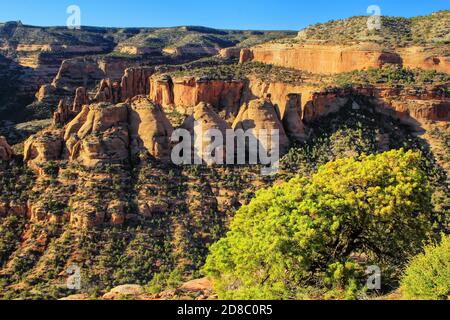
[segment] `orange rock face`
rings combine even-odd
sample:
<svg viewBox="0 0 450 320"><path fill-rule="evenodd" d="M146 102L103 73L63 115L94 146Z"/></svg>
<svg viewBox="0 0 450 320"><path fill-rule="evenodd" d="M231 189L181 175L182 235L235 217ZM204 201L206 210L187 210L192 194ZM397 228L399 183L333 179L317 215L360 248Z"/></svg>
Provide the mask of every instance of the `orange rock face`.
<svg viewBox="0 0 450 320"><path fill-rule="evenodd" d="M68 119L69 119L70 113L69 107L66 105L65 105L63 100L61 100L58 105L57 110L54 112L53 117L53 124L56 126L65 124Z"/></svg>
<svg viewBox="0 0 450 320"><path fill-rule="evenodd" d="M148 153L153 157L165 161L170 161L170 140L173 130L173 128L160 106L155 104L146 97L144 96L138 96L132 99L129 117L129 127L131 142L131 153L133 156L142 155L142 153Z"/></svg>
<svg viewBox="0 0 450 320"><path fill-rule="evenodd" d="M45 131L36 135L32 136L25 142L24 149L24 161L30 164L39 164L51 161L60 159L61 157L63 146L62 132L59 130L54 130L52 131Z"/></svg>
<svg viewBox="0 0 450 320"><path fill-rule="evenodd" d="M367 46L352 46L320 45L298 44L289 46L282 44L267 44L252 48L251 53L241 54L241 62L252 61L256 61L275 65L285 67L297 69L317 74L333 74L365 69L372 67L376 68L388 63L401 63L400 57L394 53L386 53L379 47L375 45Z"/></svg>
<svg viewBox="0 0 450 320"><path fill-rule="evenodd" d="M345 94L341 94L324 92L319 92L317 93L312 93L310 101L309 99L304 106L303 113L303 117L304 121L309 122L315 120L319 118L338 111L349 102L349 95Z"/></svg>
<svg viewBox="0 0 450 320"><path fill-rule="evenodd" d="M301 96L300 94L291 93L286 96L285 101L284 113L279 115L287 134L292 138L298 141L302 141L306 138L305 131L302 119L302 115Z"/></svg>
<svg viewBox="0 0 450 320"><path fill-rule="evenodd" d="M82 87L80 87L76 89L75 96L72 108L72 112L73 111L77 113L81 111L82 106L89 104L89 99L87 93L86 88Z"/></svg>
<svg viewBox="0 0 450 320"><path fill-rule="evenodd" d="M172 106L174 103L174 99L173 82L171 77L166 75L162 75L164 76L159 76L151 77L150 82L150 99L156 102L163 106Z"/></svg>
<svg viewBox="0 0 450 320"><path fill-rule="evenodd" d="M65 135L65 140L70 160L79 162L89 167L94 166L100 162L115 163L123 161L129 158L128 107L126 104L113 105L105 103L101 103L88 106L68 125Z"/></svg>
<svg viewBox="0 0 450 320"><path fill-rule="evenodd" d="M435 54L430 48L418 47L409 47L411 48L400 49L398 51L402 59L403 66L409 68L420 68L426 70L435 70L441 72L450 73L450 58L439 54Z"/></svg>
<svg viewBox="0 0 450 320"><path fill-rule="evenodd" d="M124 102L128 99L130 99L138 95L145 95L149 94L149 80L150 76L154 73L154 68L146 68L143 67L139 68L129 68L125 70L125 74L122 78L121 85L121 101Z"/></svg>
<svg viewBox="0 0 450 320"><path fill-rule="evenodd" d="M210 165L218 163L224 163L226 154L226 142L227 130L231 129L231 126L217 114L213 110L212 105L203 102L195 107L193 115L187 118L182 127L189 131L193 139L192 140L193 151L198 158ZM220 132L222 138L222 144L215 146L216 155L212 155L207 148L215 142L209 134L210 130L215 130L216 132Z"/></svg>
<svg viewBox="0 0 450 320"><path fill-rule="evenodd" d="M177 78L171 79L167 76L163 78L152 79L151 83L150 98L157 103L165 107L173 104L183 112L192 112L193 108L201 102L209 103L218 111L224 110L227 115L236 115L239 109L241 96L244 85L243 81L202 80L191 77Z"/></svg>
<svg viewBox="0 0 450 320"><path fill-rule="evenodd" d="M41 86L35 96L38 102L44 102L55 93L56 88L53 86L49 84L47 84Z"/></svg>
<svg viewBox="0 0 450 320"><path fill-rule="evenodd" d="M233 47L232 48L228 48L222 49L219 51L219 56L225 59L238 58L240 58L241 48Z"/></svg>
<svg viewBox="0 0 450 320"><path fill-rule="evenodd" d="M100 102L119 103L121 100L121 91L120 84L117 82L113 82L112 83L110 79L103 79L100 83L99 89L94 99L96 102Z"/></svg>
<svg viewBox="0 0 450 320"><path fill-rule="evenodd" d="M13 152L11 148L4 137L2 136L0 136L0 160L2 161L6 161L10 160L13 154Z"/></svg>
<svg viewBox="0 0 450 320"><path fill-rule="evenodd" d="M274 132L273 130L279 130L279 150L280 154L284 154L289 149L289 141L283 126L278 116L274 106L269 99L257 99L251 101L242 107L232 127L236 130L245 130L243 131L253 130L255 137L257 136L260 143L268 153L272 153L273 147L272 142L269 138L265 139L260 139L260 134L265 130L270 137Z"/></svg>
<svg viewBox="0 0 450 320"><path fill-rule="evenodd" d="M240 57L240 62L255 61L301 70L317 74L333 74L358 70L362 70L371 67L377 68L386 64L397 64L409 68L421 68L427 70L435 70L439 72L450 73L450 60L448 56L434 53L432 48L418 47L400 48L393 51L387 52L380 46L373 44L364 44L348 46L336 45L296 44L289 45L283 44L274 44L270 43L254 47L251 49L242 49Z"/></svg>
<svg viewBox="0 0 450 320"><path fill-rule="evenodd" d="M250 61L254 59L253 51L251 49L245 48L240 51L239 62L240 63L244 63L248 61Z"/></svg>
<svg viewBox="0 0 450 320"><path fill-rule="evenodd" d="M109 78L101 80L98 90L93 100L98 103L102 102L106 102L115 104L128 101L130 99L139 95L148 95L150 90L149 80L150 76L154 73L154 68L140 67L135 68L130 68L126 69L121 81L119 82L110 80ZM75 102L78 96L76 95Z"/></svg>
<svg viewBox="0 0 450 320"><path fill-rule="evenodd" d="M303 111L303 121L309 122L337 111L349 102L352 102L353 97L360 97L378 111L398 119L406 123L414 125L432 121L441 121L446 122L450 120L450 99L443 94L436 91L416 92L409 92L405 90L379 87L374 87L362 88L342 89L326 92L310 92L309 98L304 100Z"/></svg>

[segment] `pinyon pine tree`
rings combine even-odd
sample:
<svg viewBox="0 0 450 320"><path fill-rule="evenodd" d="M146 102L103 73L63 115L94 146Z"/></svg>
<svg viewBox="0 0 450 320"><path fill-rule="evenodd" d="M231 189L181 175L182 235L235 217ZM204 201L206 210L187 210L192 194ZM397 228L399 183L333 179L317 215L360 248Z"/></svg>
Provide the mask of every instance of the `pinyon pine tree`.
<svg viewBox="0 0 450 320"><path fill-rule="evenodd" d="M420 251L423 241L431 236L432 230L430 203L430 193L425 173L419 168L420 155L411 151L395 150L383 154L338 160L324 165L309 179L298 177L286 183L259 192L249 205L243 207L237 212L227 236L212 247L203 272L213 279L221 299L288 299L309 298L313 296L333 298L354 298L363 291L367 281L366 268L371 265L378 265L383 273L383 284L389 278L395 278L410 256Z"/></svg>

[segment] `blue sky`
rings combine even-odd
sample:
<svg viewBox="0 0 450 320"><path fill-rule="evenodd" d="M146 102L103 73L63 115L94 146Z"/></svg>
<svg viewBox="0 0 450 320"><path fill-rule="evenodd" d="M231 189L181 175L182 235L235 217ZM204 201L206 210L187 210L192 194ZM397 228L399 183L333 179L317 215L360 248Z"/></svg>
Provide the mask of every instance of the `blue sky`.
<svg viewBox="0 0 450 320"><path fill-rule="evenodd" d="M69 5L78 5L81 9L81 21L83 25L98 26L127 27L150 27L192 25L199 25L212 27L233 29L298 30L310 24L357 15L365 15L368 5L379 5L383 15L391 15L409 17L419 15L425 15L437 10L450 9L450 0L338 0L225 0L220 1L208 0L76 0L0 0L0 21L20 20L26 24L47 26L52 25L65 25L68 15L65 11Z"/></svg>

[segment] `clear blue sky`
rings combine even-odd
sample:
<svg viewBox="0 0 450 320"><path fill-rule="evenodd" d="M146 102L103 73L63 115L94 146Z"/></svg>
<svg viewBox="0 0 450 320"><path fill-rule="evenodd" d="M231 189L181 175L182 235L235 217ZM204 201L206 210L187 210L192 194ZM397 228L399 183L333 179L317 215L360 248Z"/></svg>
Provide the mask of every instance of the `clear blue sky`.
<svg viewBox="0 0 450 320"><path fill-rule="evenodd" d="M298 30L310 24L357 15L366 15L367 6L374 4L380 6L383 15L411 17L418 15L425 15L437 10L450 9L450 1L446 0L319 0L195 0L42 0L0 0L0 21L20 20L26 24L46 26L55 25L65 25L68 15L66 11L67 7L73 4L78 5L81 9L83 25L96 26L127 27L150 27L192 25L200 25L218 28L241 29L283 29Z"/></svg>

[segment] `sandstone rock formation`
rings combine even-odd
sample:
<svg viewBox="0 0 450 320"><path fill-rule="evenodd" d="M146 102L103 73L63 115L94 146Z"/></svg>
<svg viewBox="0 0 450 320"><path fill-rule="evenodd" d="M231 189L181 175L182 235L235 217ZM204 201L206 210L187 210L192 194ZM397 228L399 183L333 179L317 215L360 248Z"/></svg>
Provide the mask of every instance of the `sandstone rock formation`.
<svg viewBox="0 0 450 320"><path fill-rule="evenodd" d="M53 80L52 85L56 88L62 88L68 91L74 90L81 85L85 87L91 86L98 80L103 78L104 74L95 61L88 60L84 59L67 59L62 62L57 74Z"/></svg>
<svg viewBox="0 0 450 320"><path fill-rule="evenodd" d="M72 161L77 161L86 166L93 167L100 163L120 163L131 158L135 160L148 155L162 161L168 161L170 157L170 139L173 129L160 105L154 103L145 96L138 96L131 99L129 104L125 103L116 104L109 102L102 102L83 106L81 110L65 127L63 131L65 151L63 156ZM56 122L61 124L67 118L67 114L72 114L62 102L54 116ZM32 140L36 144L40 140Z"/></svg>
<svg viewBox="0 0 450 320"><path fill-rule="evenodd" d="M199 79L192 77L170 78L166 76L152 79L151 83L150 98L165 107L171 105L175 105L181 112L192 113L194 107L201 102L209 103L218 111L225 111L227 117L232 115L236 115L240 105L240 101L244 84L242 81L227 81L203 79Z"/></svg>
<svg viewBox="0 0 450 320"><path fill-rule="evenodd" d="M235 47L231 47L233 48L228 48L222 49L219 51L219 55L221 58L228 59L238 59L240 58L241 48Z"/></svg>
<svg viewBox="0 0 450 320"><path fill-rule="evenodd" d="M120 84L117 82L113 82L112 83L110 79L103 79L100 83L98 91L94 98L95 102L102 102L117 103L121 102L121 95Z"/></svg>
<svg viewBox="0 0 450 320"><path fill-rule="evenodd" d="M186 119L182 127L186 129L190 132L193 139L192 144L195 154L193 155L210 165L217 163L224 163L227 150L226 149L226 142L227 130L231 129L227 122L221 118L213 110L212 105L202 102L195 107L193 115ZM222 144L217 141L216 133L220 133L222 141ZM208 149L214 142L215 153ZM234 149L230 151L234 153Z"/></svg>
<svg viewBox="0 0 450 320"><path fill-rule="evenodd" d="M357 98L365 102L367 106L373 107L377 111L398 119L405 123L415 126L431 122L445 122L450 120L450 99L444 94L437 90L427 90L424 92L412 92L401 88L381 87L368 87L357 87L350 89L338 89L318 91L310 91L303 102L303 122L308 123L326 115L336 112L349 103L355 103L352 99ZM358 105L357 108L365 107L365 105Z"/></svg>
<svg viewBox="0 0 450 320"><path fill-rule="evenodd" d="M71 112L69 106L65 104L63 100L60 100L56 110L53 115L53 122L54 126L64 125L69 119Z"/></svg>
<svg viewBox="0 0 450 320"><path fill-rule="evenodd" d="M302 141L306 138L304 125L302 121L302 116L301 95L293 93L287 95L284 109L284 113L280 114L280 118L282 122L287 134L292 138L298 141Z"/></svg>
<svg viewBox="0 0 450 320"><path fill-rule="evenodd" d="M317 119L328 115L332 113L337 112L348 103L350 98L348 94L343 94L344 90L341 92L312 92L311 97L304 106L303 113L303 118L305 122L310 122Z"/></svg>
<svg viewBox="0 0 450 320"><path fill-rule="evenodd" d="M128 99L130 99L138 95L145 95L149 94L149 80L150 76L154 73L154 68L146 67L139 68L132 68L126 69L121 81L121 101L124 102Z"/></svg>
<svg viewBox="0 0 450 320"><path fill-rule="evenodd" d="M167 75L163 75L157 76L155 75L150 78L150 92L149 97L154 101L165 107L174 105L174 98L173 81L171 77Z"/></svg>
<svg viewBox="0 0 450 320"><path fill-rule="evenodd" d="M49 161L59 160L61 158L63 147L63 139L61 130L51 130L42 132L30 137L25 143L24 148L24 161L30 164L41 164L45 163Z"/></svg>
<svg viewBox="0 0 450 320"><path fill-rule="evenodd" d="M73 102L72 111L76 113L79 113L81 110L82 106L86 105L90 103L86 88L84 87L78 87L75 92L75 97Z"/></svg>
<svg viewBox="0 0 450 320"><path fill-rule="evenodd" d="M241 63L249 61L256 61L284 67L297 69L317 74L333 74L358 70L366 69L370 67L378 68L386 64L401 64L403 59L395 52L385 52L382 47L373 44L357 45L350 46L332 45L299 44L291 45L270 43L255 47L248 51L244 49L241 55Z"/></svg>
<svg viewBox="0 0 450 320"><path fill-rule="evenodd" d="M10 160L13 154L13 152L11 148L7 142L5 137L1 136L0 137L0 160L2 161L6 161Z"/></svg>
<svg viewBox="0 0 450 320"><path fill-rule="evenodd" d="M124 104L113 105L106 103L100 103L85 107L82 111L68 126L64 137L69 155L70 160L79 162L87 166L94 166L99 163L103 162L112 163L119 163L129 158L128 105Z"/></svg>
<svg viewBox="0 0 450 320"><path fill-rule="evenodd" d="M170 160L170 140L173 130L174 129L160 106L154 103L144 96L138 96L132 99L129 115L129 125L131 144L131 155L134 157L148 153L153 157L162 161L166 161Z"/></svg>
<svg viewBox="0 0 450 320"><path fill-rule="evenodd" d="M38 102L51 103L55 102L54 101L56 90L57 89L53 86L49 84L46 84L41 86L35 96Z"/></svg>
<svg viewBox="0 0 450 320"><path fill-rule="evenodd" d="M143 295L145 291L143 287L139 285L123 285L114 288L108 293L103 296L104 301L105 300L118 300L123 299L136 298L141 295Z"/></svg>
<svg viewBox="0 0 450 320"><path fill-rule="evenodd" d="M279 136L278 144L280 155L284 154L288 149L289 145L289 141L283 126L272 103L268 97L264 99L258 99L250 101L250 102L242 107L236 119L233 124L233 129L237 130L241 129L245 131L249 130L253 130L255 136L259 141L260 144L268 154L272 152L274 146L271 138L274 133L274 130L278 130ZM267 136L260 136L264 131L260 130L266 130Z"/></svg>
<svg viewBox="0 0 450 320"><path fill-rule="evenodd" d="M240 51L239 62L241 64L246 62L251 61L254 59L253 51L251 49L245 48Z"/></svg>
<svg viewBox="0 0 450 320"><path fill-rule="evenodd" d="M450 58L447 51L446 55L441 52L436 52L435 48L431 47L423 47L413 46L415 47L410 47L399 49L398 48L398 52L402 60L402 63L405 68L420 68L426 70L435 70L441 72L450 73Z"/></svg>
<svg viewBox="0 0 450 320"><path fill-rule="evenodd" d="M125 70L125 72L120 81L112 81L110 78L102 79L94 99L96 103L105 102L116 104L122 102L126 102L130 99L139 95L148 95L150 90L149 81L150 76L154 73L154 68L144 67L138 67L134 68L129 68Z"/></svg>

